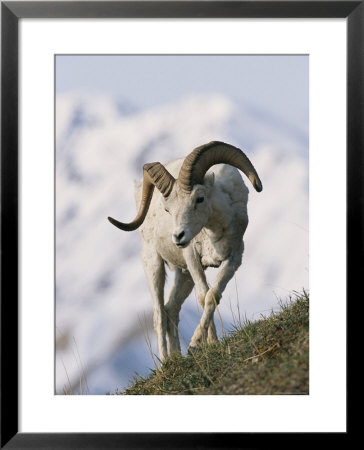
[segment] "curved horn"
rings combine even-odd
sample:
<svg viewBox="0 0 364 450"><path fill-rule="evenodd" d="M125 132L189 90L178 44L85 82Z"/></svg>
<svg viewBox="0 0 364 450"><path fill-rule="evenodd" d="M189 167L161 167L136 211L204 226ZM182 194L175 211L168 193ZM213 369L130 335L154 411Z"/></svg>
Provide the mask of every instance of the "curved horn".
<svg viewBox="0 0 364 450"><path fill-rule="evenodd" d="M229 144L222 142L214 141L196 148L186 157L180 170L177 182L184 191L190 192L195 184L202 184L204 176L208 169L213 165L223 163L231 165L239 169L247 176L254 187L259 193L262 189L262 184L256 171L249 159L241 150Z"/></svg>
<svg viewBox="0 0 364 450"><path fill-rule="evenodd" d="M122 223L110 217L107 218L113 225L122 230L127 231L131 231L135 230L143 223L149 208L153 193L154 187L157 187L164 197L167 198L172 190L175 180L174 178L161 163L156 162L143 165L143 181L142 196L137 216L131 223Z"/></svg>

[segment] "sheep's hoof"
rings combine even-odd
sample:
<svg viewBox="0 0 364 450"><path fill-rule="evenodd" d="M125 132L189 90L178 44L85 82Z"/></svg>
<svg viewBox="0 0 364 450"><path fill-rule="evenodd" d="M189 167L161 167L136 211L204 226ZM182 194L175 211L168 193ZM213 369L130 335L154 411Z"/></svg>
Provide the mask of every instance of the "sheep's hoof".
<svg viewBox="0 0 364 450"><path fill-rule="evenodd" d="M187 354L190 355L194 354L199 348L198 346L189 346L187 350Z"/></svg>
<svg viewBox="0 0 364 450"><path fill-rule="evenodd" d="M201 335L198 339L194 339L192 344L191 342L189 346L188 347L188 353L191 354L195 352L197 350L203 348L206 344L206 338L205 341Z"/></svg>
<svg viewBox="0 0 364 450"><path fill-rule="evenodd" d="M213 344L217 342L218 342L217 336L215 335L209 334L208 336L207 343L209 344Z"/></svg>
<svg viewBox="0 0 364 450"><path fill-rule="evenodd" d="M207 344L207 333L202 329L200 325L196 328L196 329L194 334L191 339L189 346L189 348L200 348Z"/></svg>
<svg viewBox="0 0 364 450"><path fill-rule="evenodd" d="M190 355L195 351L195 348L194 347L190 347L190 345L187 349L187 354Z"/></svg>

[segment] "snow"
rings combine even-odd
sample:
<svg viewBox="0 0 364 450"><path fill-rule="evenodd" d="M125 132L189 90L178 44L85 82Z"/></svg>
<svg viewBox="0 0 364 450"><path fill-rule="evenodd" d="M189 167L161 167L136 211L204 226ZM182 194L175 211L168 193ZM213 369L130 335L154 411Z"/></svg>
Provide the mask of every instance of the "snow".
<svg viewBox="0 0 364 450"><path fill-rule="evenodd" d="M57 94L56 113L56 393L62 393L64 386L72 385L75 392L86 389L82 371L86 374L90 394L103 394L121 389L130 383L135 373L147 374L153 363L144 335L149 335L156 354L154 333L151 327L152 300L148 291L140 258L140 237L138 232L120 232L106 220L109 215L124 221L133 220L136 210L134 199L134 182L141 177L143 163L155 161L166 161L185 156L197 146L212 140L221 140L242 148L253 162L263 183L263 192L258 195L247 181L250 192L248 208L250 222L245 237L245 251L242 265L224 293L219 309L223 319L225 331L230 328L239 303L240 313L254 320L278 307L278 299L308 287L308 138L307 125L274 117L247 104L242 104L222 95L192 95L174 103L139 110L131 105L107 95ZM184 351L199 319L200 310L193 291L183 306L180 325L182 346ZM220 320L216 314L216 327L222 332ZM215 269L208 269L208 278L214 277Z"/></svg>

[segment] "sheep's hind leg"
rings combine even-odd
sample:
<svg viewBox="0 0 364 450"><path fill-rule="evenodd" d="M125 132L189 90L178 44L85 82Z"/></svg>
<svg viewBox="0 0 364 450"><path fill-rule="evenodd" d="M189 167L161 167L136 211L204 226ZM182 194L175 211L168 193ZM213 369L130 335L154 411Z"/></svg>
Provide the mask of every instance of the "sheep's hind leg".
<svg viewBox="0 0 364 450"><path fill-rule="evenodd" d="M194 285L192 278L188 272L183 272L179 269L176 269L174 283L170 291L165 307L167 318L167 324L168 346L169 354L174 353L180 353L181 351L178 331L179 315L182 305L185 300L191 292Z"/></svg>
<svg viewBox="0 0 364 450"><path fill-rule="evenodd" d="M148 283L154 304L153 315L154 328L157 335L159 356L162 361L166 359L168 355L167 352L167 345L166 334L167 322L164 304L165 269L163 260L157 255L143 254L143 259L145 271L147 277Z"/></svg>

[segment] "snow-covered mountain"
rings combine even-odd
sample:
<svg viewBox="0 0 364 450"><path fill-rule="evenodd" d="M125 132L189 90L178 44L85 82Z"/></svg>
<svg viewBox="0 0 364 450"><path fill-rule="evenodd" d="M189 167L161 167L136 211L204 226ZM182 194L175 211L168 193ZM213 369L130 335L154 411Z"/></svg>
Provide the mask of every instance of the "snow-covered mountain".
<svg viewBox="0 0 364 450"><path fill-rule="evenodd" d="M250 221L245 237L245 252L242 265L227 287L219 308L223 326L217 313L215 321L220 334L230 328L239 305L240 314L254 320L278 306L278 299L304 287L308 289L308 135L307 124L299 124L258 111L250 105L241 104L220 95L198 95L182 99L176 103L140 111L127 102L100 95L63 94L57 96L56 115L56 392L62 393L63 387L72 385L75 392L88 389L91 394L105 394L130 383L134 373L146 374L153 364L145 339L146 333L152 340L153 349L156 353L154 333L151 327L152 300L148 292L140 257L140 238L138 232L120 232L106 220L109 215L124 221L133 220L136 210L134 199L134 182L142 176L142 164L156 160L163 162L185 156L197 146L212 140L221 140L240 147L249 155L265 187L259 195L251 187L248 208ZM186 347L201 314L194 291L182 308L180 327L182 344ZM216 269L208 269L208 279L213 278Z"/></svg>

